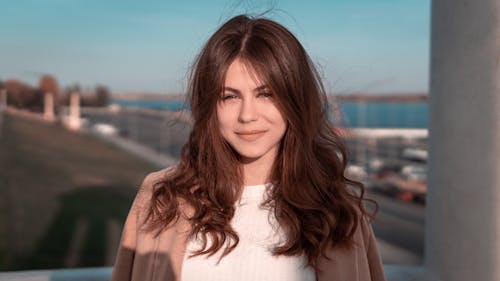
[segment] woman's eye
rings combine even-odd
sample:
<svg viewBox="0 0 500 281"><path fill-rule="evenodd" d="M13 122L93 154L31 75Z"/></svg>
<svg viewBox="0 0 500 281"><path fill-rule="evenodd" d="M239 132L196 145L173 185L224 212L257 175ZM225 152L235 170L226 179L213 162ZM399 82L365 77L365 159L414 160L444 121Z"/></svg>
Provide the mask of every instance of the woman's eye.
<svg viewBox="0 0 500 281"><path fill-rule="evenodd" d="M262 92L264 93L260 93L259 92L258 97L269 98L273 97L273 94L268 92Z"/></svg>
<svg viewBox="0 0 500 281"><path fill-rule="evenodd" d="M237 98L239 96L232 94L225 94L222 96L222 100L228 100Z"/></svg>

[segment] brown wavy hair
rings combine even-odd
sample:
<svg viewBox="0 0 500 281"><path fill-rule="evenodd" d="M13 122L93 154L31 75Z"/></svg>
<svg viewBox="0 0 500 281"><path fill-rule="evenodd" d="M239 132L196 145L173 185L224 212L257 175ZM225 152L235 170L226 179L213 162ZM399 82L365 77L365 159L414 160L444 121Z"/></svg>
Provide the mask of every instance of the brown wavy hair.
<svg viewBox="0 0 500 281"><path fill-rule="evenodd" d="M223 89L226 72L230 64L237 58L252 68L264 84L269 87L275 96L275 102L286 120L288 127L280 146L279 152L270 174L269 181L273 184L267 200L263 204L271 209L286 235L287 240L273 249L273 255L295 255L306 254L308 265L316 269L319 257L326 257L326 250L332 246L352 246L354 233L360 220L366 213L363 204L364 186L343 176L347 163L347 150L342 139L327 119L327 98L318 73L306 52L294 35L283 26L271 20L240 15L224 23L210 38L196 59L192 69L188 92L189 101L193 119L193 127L189 139L182 149L180 163L161 181L155 185L148 217L148 224L151 230L162 231L174 223L181 216L180 201L189 205L193 211L187 216L191 224L191 238L195 235L202 238L203 246L194 255L208 254L212 255L223 248L222 258L237 246L239 239L230 222L235 212L235 203L241 194L242 180L242 171L238 155L222 137L218 128L216 110Z"/></svg>

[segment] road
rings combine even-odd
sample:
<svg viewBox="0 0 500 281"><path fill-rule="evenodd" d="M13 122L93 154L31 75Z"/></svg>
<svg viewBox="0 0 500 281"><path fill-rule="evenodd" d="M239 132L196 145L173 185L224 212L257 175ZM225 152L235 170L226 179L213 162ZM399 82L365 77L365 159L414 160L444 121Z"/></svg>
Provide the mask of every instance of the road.
<svg viewBox="0 0 500 281"><path fill-rule="evenodd" d="M373 226L378 242L384 264L418 264L422 262L423 255L425 228L425 206L388 197L369 192L367 192L367 197L376 201L379 205L379 209Z"/></svg>

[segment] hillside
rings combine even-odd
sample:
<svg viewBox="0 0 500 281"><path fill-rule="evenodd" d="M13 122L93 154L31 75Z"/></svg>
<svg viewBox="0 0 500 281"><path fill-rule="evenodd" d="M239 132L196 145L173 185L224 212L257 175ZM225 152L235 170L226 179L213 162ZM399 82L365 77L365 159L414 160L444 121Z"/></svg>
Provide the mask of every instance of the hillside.
<svg viewBox="0 0 500 281"><path fill-rule="evenodd" d="M112 146L87 135L69 132L57 124L50 124L13 115L4 115L0 127L0 219L2 226L0 233L0 271L25 269L79 267L112 265L123 222L135 193L142 179L149 172L155 169L152 165Z"/></svg>

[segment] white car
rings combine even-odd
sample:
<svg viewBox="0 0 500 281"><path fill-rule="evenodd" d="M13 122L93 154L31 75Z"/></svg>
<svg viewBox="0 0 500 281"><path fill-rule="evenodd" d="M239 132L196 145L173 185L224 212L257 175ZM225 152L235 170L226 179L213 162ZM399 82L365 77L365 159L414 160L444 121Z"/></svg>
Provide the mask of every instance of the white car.
<svg viewBox="0 0 500 281"><path fill-rule="evenodd" d="M108 136L114 136L118 135L118 130L115 126L105 123L97 123L92 126L93 131L94 131L100 134Z"/></svg>

